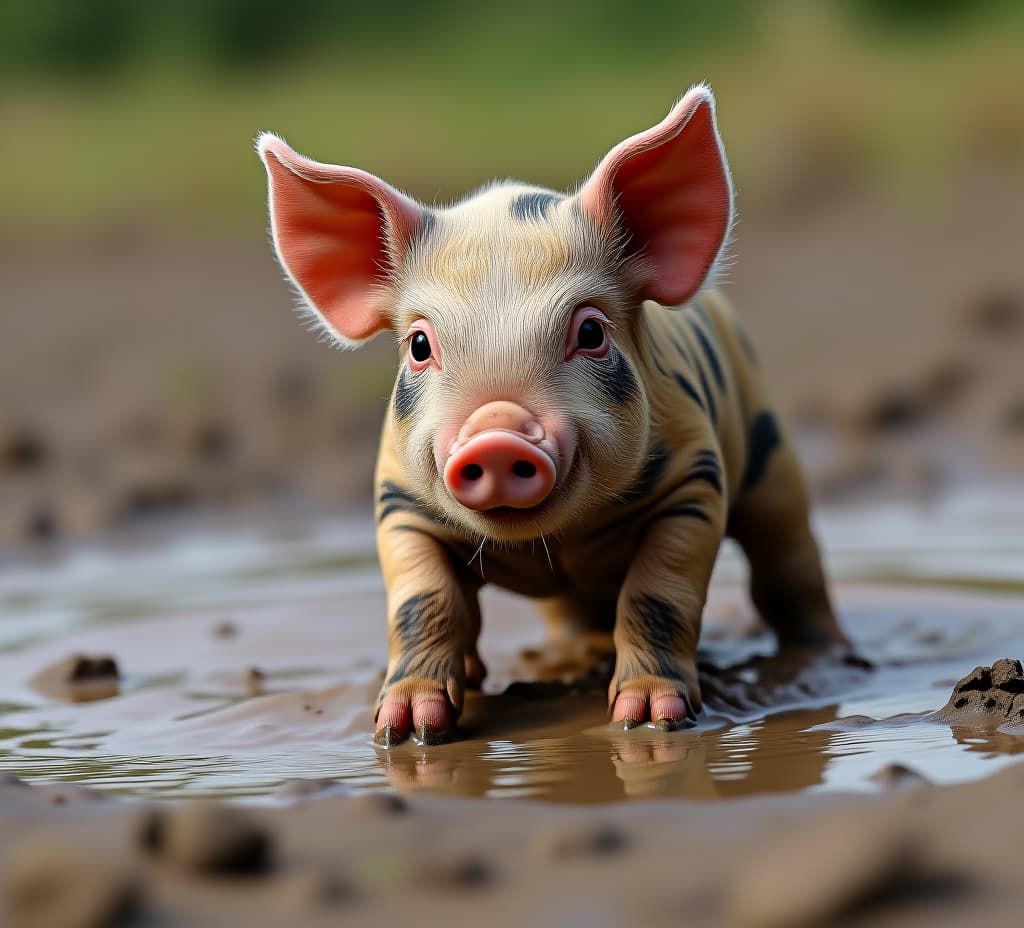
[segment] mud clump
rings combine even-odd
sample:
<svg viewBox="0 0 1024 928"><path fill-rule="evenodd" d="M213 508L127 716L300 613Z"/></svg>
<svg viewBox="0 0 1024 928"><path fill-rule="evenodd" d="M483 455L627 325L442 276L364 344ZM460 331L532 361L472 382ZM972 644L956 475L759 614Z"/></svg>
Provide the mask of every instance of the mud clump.
<svg viewBox="0 0 1024 928"><path fill-rule="evenodd" d="M112 928L130 923L138 909L140 891L136 878L125 868L94 848L87 848L50 839L31 839L8 857L4 885L6 906L13 928Z"/></svg>
<svg viewBox="0 0 1024 928"><path fill-rule="evenodd" d="M968 307L967 322L970 329L977 335L992 339L1003 339L1024 331L1024 294L1009 288L990 290L979 295L972 305Z"/></svg>
<svg viewBox="0 0 1024 928"><path fill-rule="evenodd" d="M266 674L259 667L252 666L246 671L244 681L247 694L251 697L257 697L265 694L265 690Z"/></svg>
<svg viewBox="0 0 1024 928"><path fill-rule="evenodd" d="M228 806L206 801L196 801L175 808L170 812L154 811L145 818L140 832L140 843L149 853L179 869L199 875L216 876L235 876L259 874L270 870L272 854L272 840L268 831L241 811Z"/></svg>
<svg viewBox="0 0 1024 928"><path fill-rule="evenodd" d="M346 786L337 780L326 778L295 778L282 782L271 794L273 798L287 802L296 802L315 797L322 798L326 795L331 794L343 795L348 791Z"/></svg>
<svg viewBox="0 0 1024 928"><path fill-rule="evenodd" d="M211 630L211 635L216 638L221 639L230 639L234 638L239 634L239 630L236 624L229 619L225 619L217 623Z"/></svg>
<svg viewBox="0 0 1024 928"><path fill-rule="evenodd" d="M351 798L346 806L351 815L381 816L380 817L404 815L409 812L409 804L403 797L395 793L381 792L374 792L357 795Z"/></svg>
<svg viewBox="0 0 1024 928"><path fill-rule="evenodd" d="M922 786L929 785L929 780L917 771L901 763L892 763L885 766L872 775L870 779L885 789L890 790L903 790L912 789Z"/></svg>
<svg viewBox="0 0 1024 928"><path fill-rule="evenodd" d="M431 853L429 857L414 867L413 876L415 881L422 889L434 891L461 891L481 889L494 882L495 876L494 867L478 853L464 850L438 850Z"/></svg>
<svg viewBox="0 0 1024 928"><path fill-rule="evenodd" d="M554 860L589 859L614 855L624 851L629 843L626 834L615 826L603 823L580 822L578 823L566 823L541 830L535 837L532 843L534 851L541 857Z"/></svg>
<svg viewBox="0 0 1024 928"><path fill-rule="evenodd" d="M120 673L116 660L108 655L91 656L76 653L41 670L32 678L31 683L38 691L50 697L73 702L84 702L116 696L120 693Z"/></svg>
<svg viewBox="0 0 1024 928"><path fill-rule="evenodd" d="M1024 669L1019 661L1012 659L1002 659L994 663L991 667L979 666L957 683L946 705L932 715L935 720L949 722L979 722L996 725L1024 725Z"/></svg>
<svg viewBox="0 0 1024 928"><path fill-rule="evenodd" d="M740 873L735 884L729 923L745 928L806 928L838 922L845 916L879 902L900 885L915 868L917 841L893 819L877 814L849 813L794 829L774 842L770 853L758 853Z"/></svg>

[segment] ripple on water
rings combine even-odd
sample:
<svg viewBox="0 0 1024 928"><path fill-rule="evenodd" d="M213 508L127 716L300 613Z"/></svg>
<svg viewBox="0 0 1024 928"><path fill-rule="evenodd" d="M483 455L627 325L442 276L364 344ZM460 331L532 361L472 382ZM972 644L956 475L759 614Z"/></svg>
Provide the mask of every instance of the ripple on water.
<svg viewBox="0 0 1024 928"><path fill-rule="evenodd" d="M890 764L904 764L934 783L956 782L983 776L1024 754L1024 738L1011 733L951 726L922 718L945 702L952 683L976 665L1005 656L1024 656L1024 598L893 585L840 584L838 596L845 626L877 671L835 666L785 666L755 658L770 649L770 640L749 637L735 617L750 614L742 593L728 578L739 575L735 554L726 554L709 606L708 660L722 669L706 681L707 715L695 729L669 733L643 727L625 733L607 727L605 695L599 688L569 694L550 687L468 696L462 741L428 749L409 743L387 751L374 746L368 733L385 644L379 579L366 561L366 526L346 526L290 541L181 541L157 551L107 557L94 553L49 568L13 569L0 579L0 770L28 779L84 783L124 794L155 797L224 796L264 799L284 780L322 778L340 781L355 790L424 789L465 796L588 803L657 796L712 800L770 792L880 789L872 776ZM993 565L1024 564L1022 543L999 535L998 560L988 559L991 539L960 513L942 537L964 539L963 557L957 562L955 544L935 542L939 531L887 513L885 563L916 581L947 573L993 581ZM31 689L31 673L76 651L114 654L124 671L119 697L81 705L56 702ZM524 665L520 653L536 647L542 631L513 599L491 595L483 645L495 681L543 677L544 653ZM821 521L839 576L879 575L870 513ZM245 689L252 668L258 668L263 696ZM229 622L232 635L217 634Z"/></svg>

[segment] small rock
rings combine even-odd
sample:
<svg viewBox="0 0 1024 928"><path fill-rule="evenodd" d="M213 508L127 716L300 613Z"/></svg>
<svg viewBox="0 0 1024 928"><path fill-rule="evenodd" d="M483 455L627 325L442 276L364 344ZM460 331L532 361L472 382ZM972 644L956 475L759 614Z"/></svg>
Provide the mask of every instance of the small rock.
<svg viewBox="0 0 1024 928"><path fill-rule="evenodd" d="M265 827L237 808L209 801L194 801L167 811L160 810L150 813L143 824L140 839L144 847L156 856L183 870L210 875L238 875L264 872L270 866L272 839Z"/></svg>
<svg viewBox="0 0 1024 928"><path fill-rule="evenodd" d="M80 847L50 838L39 838L17 847L8 858L4 879L7 908L14 928L113 928L127 923L137 911L140 893L136 878L125 868L95 848Z"/></svg>

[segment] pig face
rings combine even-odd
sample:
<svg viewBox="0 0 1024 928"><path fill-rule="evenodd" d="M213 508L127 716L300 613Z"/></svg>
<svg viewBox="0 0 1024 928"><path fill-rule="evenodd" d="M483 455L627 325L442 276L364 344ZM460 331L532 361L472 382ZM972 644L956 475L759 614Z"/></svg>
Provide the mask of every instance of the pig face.
<svg viewBox="0 0 1024 928"><path fill-rule="evenodd" d="M340 343L351 346L390 328L399 347L400 364L389 414L394 448L411 490L428 510L472 536L515 541L555 532L587 510L623 496L645 459L649 424L647 337L640 306L644 298L678 306L703 285L724 252L732 211L732 188L715 126L711 91L699 86L686 95L660 124L616 146L573 196L509 183L494 185L449 208L426 208L364 171L311 162L270 134L257 143L270 177L271 228L278 257L309 310Z"/></svg>
<svg viewBox="0 0 1024 928"><path fill-rule="evenodd" d="M554 532L589 506L597 506L621 493L640 466L647 438L648 408L641 375L634 321L636 292L618 238L601 230L573 201L545 191L503 184L450 209L434 211L425 231L413 241L394 280L391 323L400 347L400 365L390 411L395 449L411 487L428 507L475 536L515 540Z"/></svg>

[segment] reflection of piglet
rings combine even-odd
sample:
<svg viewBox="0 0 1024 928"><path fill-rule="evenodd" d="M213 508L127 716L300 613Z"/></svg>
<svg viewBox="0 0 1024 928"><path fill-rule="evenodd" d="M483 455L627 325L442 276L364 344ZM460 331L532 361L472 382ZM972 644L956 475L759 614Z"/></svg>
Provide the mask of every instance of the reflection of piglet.
<svg viewBox="0 0 1024 928"><path fill-rule="evenodd" d="M650 719L669 727L701 709L694 659L709 577L725 531L737 539L750 559L753 601L786 645L829 644L842 641L829 603L797 462L765 397L752 349L722 295L706 288L724 256L733 213L732 189L708 87L688 92L660 124L615 146L572 196L514 183L493 184L451 207L427 208L362 170L318 163L297 154L275 135L261 135L257 147L269 173L271 229L279 261L315 319L340 344L353 347L387 328L393 333L401 358L376 470L377 542L388 598L390 660L377 712L378 741L390 743L414 730L428 742L450 734L467 686L481 683L478 592L485 580L539 599L545 612L575 629L613 629L617 658L609 695L614 719L627 725Z"/></svg>

